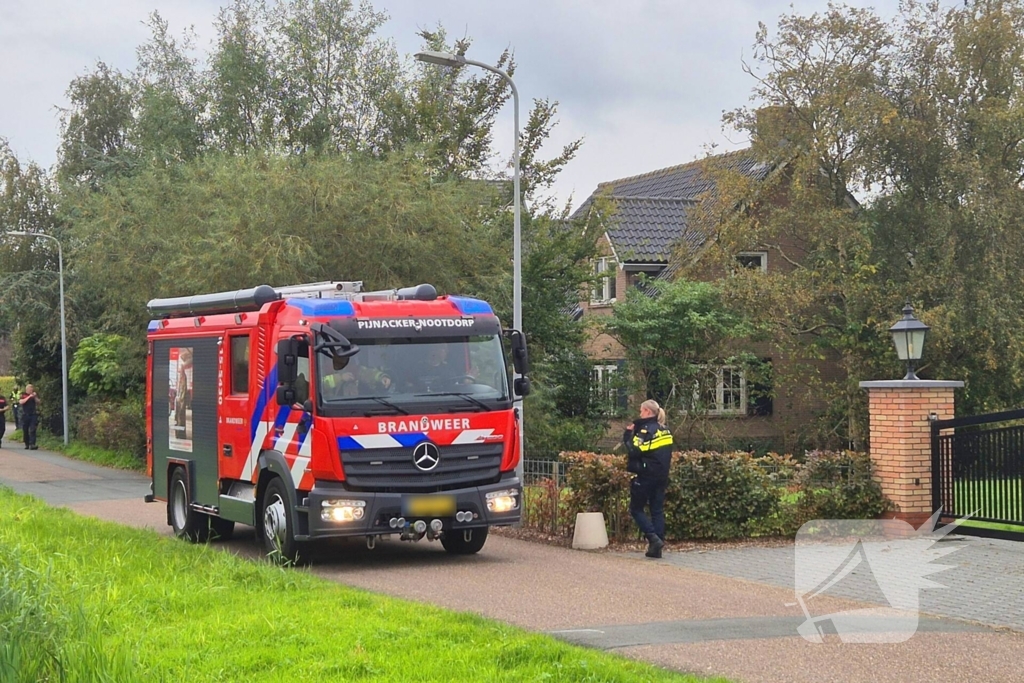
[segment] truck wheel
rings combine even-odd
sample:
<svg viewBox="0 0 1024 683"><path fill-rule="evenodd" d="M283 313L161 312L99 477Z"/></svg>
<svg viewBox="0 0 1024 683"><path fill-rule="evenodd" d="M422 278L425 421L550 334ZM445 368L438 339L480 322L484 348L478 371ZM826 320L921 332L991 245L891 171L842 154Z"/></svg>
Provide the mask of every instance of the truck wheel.
<svg viewBox="0 0 1024 683"><path fill-rule="evenodd" d="M219 517L213 516L209 516L209 531L211 539L218 539L224 541L230 540L232 538L235 526L235 522Z"/></svg>
<svg viewBox="0 0 1024 683"><path fill-rule="evenodd" d="M295 539L292 516L288 503L288 496L283 481L275 476L268 484L262 496L261 513L261 532L264 548L268 557L282 563L296 563L298 559L298 544Z"/></svg>
<svg viewBox="0 0 1024 683"><path fill-rule="evenodd" d="M477 553L481 550L485 543L488 535L489 527L472 528L470 540L466 542L464 530L456 530L444 533L441 538L441 544L448 553L455 555L469 555Z"/></svg>
<svg viewBox="0 0 1024 683"><path fill-rule="evenodd" d="M209 529L209 524L207 516L192 509L188 493L185 469L180 466L173 470L169 487L168 506L169 516L174 535L179 538L183 538L193 542L204 542L208 539Z"/></svg>

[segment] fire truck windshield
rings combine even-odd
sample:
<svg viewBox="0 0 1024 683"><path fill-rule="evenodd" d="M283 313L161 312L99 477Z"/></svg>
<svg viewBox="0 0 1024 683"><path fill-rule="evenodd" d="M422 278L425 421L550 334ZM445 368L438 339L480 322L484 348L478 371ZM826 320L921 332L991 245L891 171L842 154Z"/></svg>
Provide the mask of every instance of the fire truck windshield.
<svg viewBox="0 0 1024 683"><path fill-rule="evenodd" d="M496 335L396 338L361 338L352 340L359 345L359 352L348 358L334 358L323 353L317 357L318 386L324 414L337 416L360 414L372 409L375 414L390 409L397 413L427 412L440 410L453 412L503 409L509 406L508 379L500 337Z"/></svg>

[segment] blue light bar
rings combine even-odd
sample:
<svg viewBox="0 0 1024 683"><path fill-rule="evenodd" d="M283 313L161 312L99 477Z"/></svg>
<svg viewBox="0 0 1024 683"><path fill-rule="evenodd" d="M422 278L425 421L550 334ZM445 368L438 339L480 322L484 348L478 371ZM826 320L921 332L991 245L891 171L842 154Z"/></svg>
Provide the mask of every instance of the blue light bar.
<svg viewBox="0 0 1024 683"><path fill-rule="evenodd" d="M351 302L346 300L322 299L314 299L292 298L287 300L287 304L298 309L304 314L308 316L320 317L341 316L355 316L355 311Z"/></svg>
<svg viewBox="0 0 1024 683"><path fill-rule="evenodd" d="M455 296L449 296L448 299L463 315L475 315L480 314L489 315L493 315L493 311L490 305L486 302L475 298Z"/></svg>

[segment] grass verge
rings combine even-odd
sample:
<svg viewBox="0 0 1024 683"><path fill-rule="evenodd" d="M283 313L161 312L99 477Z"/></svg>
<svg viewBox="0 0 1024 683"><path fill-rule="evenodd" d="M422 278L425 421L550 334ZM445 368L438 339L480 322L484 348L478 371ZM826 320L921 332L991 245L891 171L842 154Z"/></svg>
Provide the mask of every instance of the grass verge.
<svg viewBox="0 0 1024 683"><path fill-rule="evenodd" d="M126 452L113 451L75 441L71 441L68 446L64 446L62 437L56 437L48 433L39 432L37 436L37 445L43 449L61 453L71 458L100 465L119 469L145 472L146 468L145 460ZM21 441L19 430L17 439Z"/></svg>
<svg viewBox="0 0 1024 683"><path fill-rule="evenodd" d="M701 681L608 654L569 645L484 618L372 594L324 581L302 570L246 561L207 546L192 546L145 531L82 517L0 487L0 680L23 681L236 681L301 680L324 681Z"/></svg>

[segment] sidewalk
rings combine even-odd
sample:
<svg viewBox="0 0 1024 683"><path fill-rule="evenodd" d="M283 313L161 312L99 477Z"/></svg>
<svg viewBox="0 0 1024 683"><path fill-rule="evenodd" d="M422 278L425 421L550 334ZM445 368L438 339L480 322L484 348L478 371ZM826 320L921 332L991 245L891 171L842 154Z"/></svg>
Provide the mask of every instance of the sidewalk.
<svg viewBox="0 0 1024 683"><path fill-rule="evenodd" d="M921 630L906 643L878 645L812 644L796 635L796 625L804 619L790 586L770 579L781 565L769 548L749 548L750 553L716 561L723 551L668 554L660 563L633 554L581 552L492 535L480 555L464 558L450 557L436 544L384 542L371 552L358 542L332 544L319 553L311 571L327 579L370 590L479 614L682 671L726 676L738 681L933 681L939 677L959 680L1024 681L1019 662L1024 654L1024 635L950 618L921 618ZM92 516L167 533L165 505L141 502L150 484L145 476L86 465L45 451L0 450L0 483ZM257 553L251 530L239 530L236 540L218 545L239 555L255 557ZM825 597L820 609L837 610L864 607L864 603ZM740 573L738 567L746 567L759 578L756 582L726 575ZM1019 567L1006 586L1021 578Z"/></svg>

